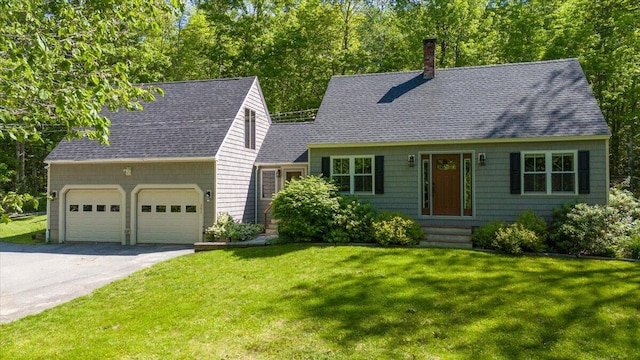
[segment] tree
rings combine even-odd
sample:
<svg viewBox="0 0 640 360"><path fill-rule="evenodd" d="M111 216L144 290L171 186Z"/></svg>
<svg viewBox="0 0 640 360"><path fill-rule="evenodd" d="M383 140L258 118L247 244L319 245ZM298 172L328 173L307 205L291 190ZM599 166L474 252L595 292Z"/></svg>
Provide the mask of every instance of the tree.
<svg viewBox="0 0 640 360"><path fill-rule="evenodd" d="M122 107L128 110L141 109L141 101L152 101L154 92L159 90L130 84L128 77L129 64L125 62L112 63L107 60L115 58L117 40L133 34L143 33L145 29L158 26L155 17L171 10L163 0L130 0L126 1L108 0L0 0L0 31L3 40L0 44L0 97L4 101L0 107L0 137L8 136L19 141L30 138L40 138L43 129L62 129L68 137L86 137L108 143L110 121L100 112L104 106L114 111Z"/></svg>
<svg viewBox="0 0 640 360"><path fill-rule="evenodd" d="M130 60L122 56L123 50L134 48L145 40L144 33L158 27L158 19L173 10L164 0L0 0L0 88L0 140L2 147L15 146L16 159L0 158L0 166L17 177L13 183L5 177L0 185L0 215L5 222L9 211L21 211L23 202L32 196L21 193L29 188L27 178L27 152L35 148L30 154L38 154L41 160L50 149L51 139L47 134L53 134L56 142L62 134L68 138L85 137L108 144L110 120L100 112L105 108L115 111L121 108L128 110L141 109L141 102L154 100L154 93L161 93L161 89L133 85L129 80ZM41 172L35 171L33 178L37 180ZM43 147L32 146L42 141ZM7 166L14 160L14 167Z"/></svg>

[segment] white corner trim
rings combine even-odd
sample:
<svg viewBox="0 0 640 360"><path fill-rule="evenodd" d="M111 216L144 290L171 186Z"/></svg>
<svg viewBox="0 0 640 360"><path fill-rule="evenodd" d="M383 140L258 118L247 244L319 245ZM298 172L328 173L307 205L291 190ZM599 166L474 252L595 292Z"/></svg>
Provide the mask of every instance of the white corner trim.
<svg viewBox="0 0 640 360"><path fill-rule="evenodd" d="M204 223L204 191L196 184L138 184L131 192L130 219L131 219L130 238L130 244L135 245L137 241L137 216L138 194L141 191L147 189L156 189L179 190L194 190L198 193L199 197L198 205L202 211L200 213L198 221L198 225L199 229L203 229ZM199 237L198 241L202 241L203 239L202 231L199 231ZM211 200L215 202L215 199Z"/></svg>
<svg viewBox="0 0 640 360"><path fill-rule="evenodd" d="M58 195L59 201L59 226L58 231L59 243L66 241L66 194L72 190L117 190L121 196L120 204L122 229L121 234L121 244L126 245L126 236L125 232L126 224L126 193L122 187L116 184L94 185L89 185L85 184L79 185L67 184L60 190Z"/></svg>

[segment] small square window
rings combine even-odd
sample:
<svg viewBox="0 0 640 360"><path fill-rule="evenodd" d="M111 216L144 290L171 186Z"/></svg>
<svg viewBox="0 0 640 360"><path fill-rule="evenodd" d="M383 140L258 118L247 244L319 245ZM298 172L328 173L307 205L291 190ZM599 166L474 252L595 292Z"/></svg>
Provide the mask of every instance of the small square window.
<svg viewBox="0 0 640 360"><path fill-rule="evenodd" d="M170 209L172 213L180 213L181 211L181 205L171 205Z"/></svg>
<svg viewBox="0 0 640 360"><path fill-rule="evenodd" d="M197 209L195 205L186 205L185 208L185 212L190 213L196 213L196 209Z"/></svg>
<svg viewBox="0 0 640 360"><path fill-rule="evenodd" d="M78 212L79 210L79 205L70 205L69 207L69 211L72 212Z"/></svg>
<svg viewBox="0 0 640 360"><path fill-rule="evenodd" d="M166 211L166 205L156 205L156 213L165 213Z"/></svg>
<svg viewBox="0 0 640 360"><path fill-rule="evenodd" d="M120 212L120 206L118 205L111 205L110 207L110 211L113 212Z"/></svg>
<svg viewBox="0 0 640 360"><path fill-rule="evenodd" d="M142 205L141 207L141 211L144 213L148 212L150 213L151 211L151 207L152 209L151 205Z"/></svg>
<svg viewBox="0 0 640 360"><path fill-rule="evenodd" d="M106 209L106 205L96 205L96 211L99 212L105 212Z"/></svg>
<svg viewBox="0 0 640 360"><path fill-rule="evenodd" d="M93 210L93 206L91 205L83 205L83 212L92 212Z"/></svg>

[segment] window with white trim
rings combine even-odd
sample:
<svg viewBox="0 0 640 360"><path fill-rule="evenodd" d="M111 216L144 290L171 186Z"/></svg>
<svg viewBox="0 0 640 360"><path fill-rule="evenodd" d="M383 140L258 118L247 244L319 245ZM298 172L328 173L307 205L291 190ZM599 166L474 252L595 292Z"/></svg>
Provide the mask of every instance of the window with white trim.
<svg viewBox="0 0 640 360"><path fill-rule="evenodd" d="M528 152L522 154L523 160L522 183L523 181L523 193L528 194L575 194L577 187L576 165L577 155L576 151L548 151L546 152Z"/></svg>
<svg viewBox="0 0 640 360"><path fill-rule="evenodd" d="M352 194L360 193L361 194L374 194L374 156L353 156L351 157L331 157L331 177L337 185L340 191Z"/></svg>

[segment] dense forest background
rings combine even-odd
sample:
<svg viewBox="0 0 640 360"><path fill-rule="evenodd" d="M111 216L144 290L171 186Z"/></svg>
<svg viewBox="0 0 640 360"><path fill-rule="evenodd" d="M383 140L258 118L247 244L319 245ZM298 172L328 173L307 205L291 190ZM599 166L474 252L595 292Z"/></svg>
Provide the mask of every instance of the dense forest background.
<svg viewBox="0 0 640 360"><path fill-rule="evenodd" d="M106 64L124 64L130 83L143 83L258 75L271 113L286 113L318 108L331 75L369 73L420 69L422 65L422 39L436 37L438 42L436 63L439 68L508 63L578 57L613 134L610 143L611 178L616 182L631 177L637 191L640 187L640 126L638 102L640 95L640 5L636 0L289 0L203 0L186 2L179 6L148 14L151 26L126 27L109 40L108 51L101 48L101 60ZM43 128L36 137L0 136L0 193L11 191L36 194L46 191L46 172L42 159L69 131L65 128L51 126Z"/></svg>

